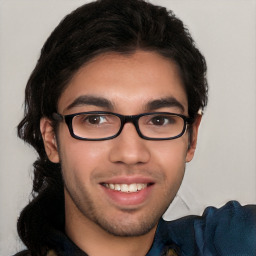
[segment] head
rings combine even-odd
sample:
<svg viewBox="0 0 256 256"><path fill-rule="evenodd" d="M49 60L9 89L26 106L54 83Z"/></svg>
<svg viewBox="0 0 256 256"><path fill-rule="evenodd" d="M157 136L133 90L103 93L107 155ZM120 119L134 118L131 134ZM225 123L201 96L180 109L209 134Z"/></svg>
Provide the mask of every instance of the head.
<svg viewBox="0 0 256 256"><path fill-rule="evenodd" d="M64 199L68 210L75 209L112 234L121 235L141 235L153 228L174 197L181 183L185 167L185 162L192 159L195 147L197 131L200 120L197 112L206 106L207 98L206 64L204 58L196 47L188 31L180 20L170 11L139 0L102 0L82 6L64 18L52 33L43 47L38 62L27 83L25 103L25 115L18 127L18 135L35 148L39 156L34 165L34 199L24 210L19 221L19 232L23 242L31 249L46 250L48 241L43 234L52 225L58 228L64 228ZM65 123L53 119L53 113L59 113L63 115L95 110L109 111L124 115L136 115L141 113L154 111L174 112L185 115L193 120L182 137L174 140L159 141L147 140L139 137L132 123L125 124L122 133L114 139L103 141L81 141L71 137ZM152 218L142 221L145 217L145 210L141 211L133 207L133 203L118 208L116 204L111 206L103 219L98 219L97 206L101 210L110 205L102 202L98 205L94 203L103 195L96 193L97 198L92 196L94 184L115 184L123 179L125 183L133 183L134 176L137 183L157 184L149 188L155 196L144 209L153 211ZM78 104L68 107L76 99L83 95L104 99L109 105L101 106ZM173 98L182 105L183 109L168 103L169 98ZM124 226L118 226L111 216L117 216L117 221L126 220ZM161 105L150 109L149 104L156 100ZM157 204L155 198L162 196L164 203ZM113 228L106 226L111 219ZM41 236L36 234L41 226ZM132 224L136 229L128 229ZM38 218L34 212L40 213ZM125 180L132 176L131 181Z"/></svg>

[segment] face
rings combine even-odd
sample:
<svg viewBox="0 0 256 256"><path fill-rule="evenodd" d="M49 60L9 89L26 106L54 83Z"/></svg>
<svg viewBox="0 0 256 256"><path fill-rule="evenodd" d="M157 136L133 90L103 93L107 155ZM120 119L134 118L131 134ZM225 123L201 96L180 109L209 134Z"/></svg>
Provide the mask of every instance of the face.
<svg viewBox="0 0 256 256"><path fill-rule="evenodd" d="M70 134L66 122L60 122L57 135L58 143L54 140L53 133L49 120L44 117L41 121L41 129L49 159L53 162L61 162L63 177L65 185L65 198L66 212L70 212L86 223L90 223L112 234L119 236L136 236L145 234L156 227L158 221L176 195L182 181L186 163L192 159L195 150L197 130L200 121L197 120L193 126L193 134L190 146L188 132L178 139L158 141L145 140L139 137L133 123L126 123L121 134L112 140L98 141L85 141L74 139ZM78 71L60 97L58 104L58 112L63 115L89 111L109 111L125 115L134 115L147 112L169 112L181 114L188 116L188 103L185 91L175 64L153 52L138 51L131 55L127 56L111 53L99 56Z"/></svg>

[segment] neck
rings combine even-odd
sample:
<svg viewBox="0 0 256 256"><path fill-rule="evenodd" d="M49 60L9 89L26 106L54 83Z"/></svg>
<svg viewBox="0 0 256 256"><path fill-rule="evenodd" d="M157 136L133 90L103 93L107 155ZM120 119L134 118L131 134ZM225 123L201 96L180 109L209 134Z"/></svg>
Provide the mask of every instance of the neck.
<svg viewBox="0 0 256 256"><path fill-rule="evenodd" d="M83 251L92 256L102 255L107 256L135 256L142 256L146 255L152 245L156 229L156 226L149 232L145 235L133 237L117 236L111 234L102 229L100 226L87 218L79 211L75 205L72 200L65 200L65 214L66 220L65 227L66 233L71 240ZM72 206L69 204L73 204Z"/></svg>

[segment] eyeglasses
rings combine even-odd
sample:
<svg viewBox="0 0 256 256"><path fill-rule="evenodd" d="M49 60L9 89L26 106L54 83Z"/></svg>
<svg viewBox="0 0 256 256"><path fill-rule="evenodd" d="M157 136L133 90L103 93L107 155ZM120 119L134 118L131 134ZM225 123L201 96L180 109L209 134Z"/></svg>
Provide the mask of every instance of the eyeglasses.
<svg viewBox="0 0 256 256"><path fill-rule="evenodd" d="M93 111L89 112L85 112L66 115L62 115L58 113L53 113L53 119L57 121L65 121L68 127L70 134L73 138L81 140L94 141L108 140L117 137L121 133L123 128L126 123L133 123L139 136L144 139L149 140L172 140L181 137L185 132L188 124L192 123L192 119L183 115L166 112L161 112L145 113L137 115L130 115L126 116L115 113L102 111Z"/></svg>

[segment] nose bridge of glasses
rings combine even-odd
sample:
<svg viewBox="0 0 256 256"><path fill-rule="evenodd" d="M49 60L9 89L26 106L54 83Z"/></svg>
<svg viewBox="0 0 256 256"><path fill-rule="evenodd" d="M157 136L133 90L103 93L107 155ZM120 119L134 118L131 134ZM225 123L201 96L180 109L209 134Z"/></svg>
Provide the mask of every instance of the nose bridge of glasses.
<svg viewBox="0 0 256 256"><path fill-rule="evenodd" d="M135 126L139 117L138 115L129 115L127 116L123 116L123 124L129 123L133 123Z"/></svg>
<svg viewBox="0 0 256 256"><path fill-rule="evenodd" d="M128 123L132 123L135 127L136 130L140 137L141 135L138 124L138 120L140 116L141 115L128 115L126 116L121 116L121 129L120 133L123 129L125 124Z"/></svg>

